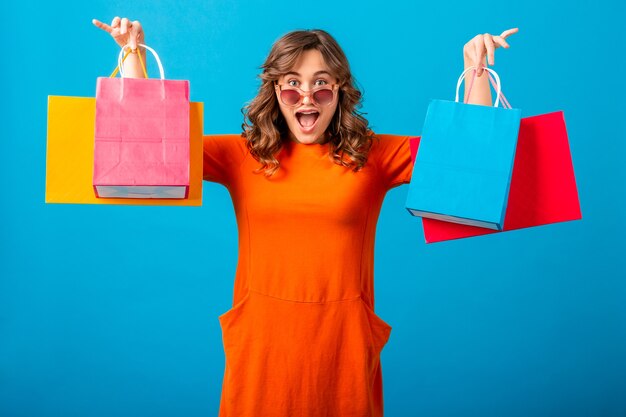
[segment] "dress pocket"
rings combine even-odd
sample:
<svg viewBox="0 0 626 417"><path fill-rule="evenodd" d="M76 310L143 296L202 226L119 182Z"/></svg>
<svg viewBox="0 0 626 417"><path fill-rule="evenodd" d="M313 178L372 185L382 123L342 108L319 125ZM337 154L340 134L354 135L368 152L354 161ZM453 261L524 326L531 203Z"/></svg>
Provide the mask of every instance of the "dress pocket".
<svg viewBox="0 0 626 417"><path fill-rule="evenodd" d="M229 344L230 336L243 318L248 301L250 297L250 290L240 300L227 311L220 315L218 317L223 334L223 337L225 344Z"/></svg>
<svg viewBox="0 0 626 417"><path fill-rule="evenodd" d="M385 345L389 339L392 328L393 327L376 314L374 310L361 298L361 303L367 315L369 321L369 325L371 333L373 346L380 351Z"/></svg>
<svg viewBox="0 0 626 417"><path fill-rule="evenodd" d="M378 404L381 400L376 391L380 385L381 372L379 353L389 336L391 327L379 317L358 297L338 302L304 302L280 299L251 290L229 310L220 316L226 359L220 415L237 416L301 416L304 410L310 410L306 415L361 416L383 415L372 413L372 404Z"/></svg>

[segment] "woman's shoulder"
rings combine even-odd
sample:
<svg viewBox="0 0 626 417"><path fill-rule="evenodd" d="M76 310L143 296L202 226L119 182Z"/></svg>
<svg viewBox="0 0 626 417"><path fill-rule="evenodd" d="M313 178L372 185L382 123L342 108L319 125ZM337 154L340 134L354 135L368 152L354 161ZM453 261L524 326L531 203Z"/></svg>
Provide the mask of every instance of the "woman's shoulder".
<svg viewBox="0 0 626 417"><path fill-rule="evenodd" d="M373 133L373 137L378 141L384 142L385 141L405 141L409 138L416 137L412 135L393 134L377 133Z"/></svg>
<svg viewBox="0 0 626 417"><path fill-rule="evenodd" d="M397 185L409 182L412 169L411 144L410 139L416 137L411 135L385 134L375 134L368 158L368 161L372 161L375 167L377 167L380 176L382 177L387 189L391 188Z"/></svg>
<svg viewBox="0 0 626 417"><path fill-rule="evenodd" d="M374 133L372 137L372 143L368 155L368 161L370 161L376 165L386 165L391 161L401 159L410 154L409 140L412 136L407 135Z"/></svg>
<svg viewBox="0 0 626 417"><path fill-rule="evenodd" d="M390 153L395 153L399 151L408 149L409 145L409 140L415 136L410 135L390 134L386 134L374 133L372 140L372 145L370 151L370 155L375 157L380 155L384 155Z"/></svg>
<svg viewBox="0 0 626 417"><path fill-rule="evenodd" d="M246 139L242 134L213 134L209 135L203 135L203 171L205 180L218 182L224 184L229 184L238 168L245 158L247 152Z"/></svg>
<svg viewBox="0 0 626 417"><path fill-rule="evenodd" d="M205 150L216 148L223 152L231 152L235 154L244 154L247 148L247 140L243 134L213 134L209 135L203 135L204 146Z"/></svg>

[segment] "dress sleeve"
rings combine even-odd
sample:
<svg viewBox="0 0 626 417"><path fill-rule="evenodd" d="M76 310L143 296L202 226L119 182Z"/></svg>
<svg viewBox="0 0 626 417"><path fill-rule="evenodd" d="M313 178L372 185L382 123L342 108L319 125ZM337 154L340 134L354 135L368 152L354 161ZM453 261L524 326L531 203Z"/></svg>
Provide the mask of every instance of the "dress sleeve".
<svg viewBox="0 0 626 417"><path fill-rule="evenodd" d="M410 140L416 136L408 136L377 134L374 140L372 150L375 154L375 159L381 176L387 190L402 184L410 183L413 167L413 163L411 153Z"/></svg>
<svg viewBox="0 0 626 417"><path fill-rule="evenodd" d="M247 151L245 140L241 135L233 134L225 135L207 135L203 136L203 178L205 181L216 182L229 187L236 175L241 165Z"/></svg>

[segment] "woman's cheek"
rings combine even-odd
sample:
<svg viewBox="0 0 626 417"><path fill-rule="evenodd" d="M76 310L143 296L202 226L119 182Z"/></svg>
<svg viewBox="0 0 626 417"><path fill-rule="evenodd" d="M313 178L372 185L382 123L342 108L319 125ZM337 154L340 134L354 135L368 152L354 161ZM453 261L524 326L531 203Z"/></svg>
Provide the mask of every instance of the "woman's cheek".
<svg viewBox="0 0 626 417"><path fill-rule="evenodd" d="M323 121L325 129L329 126L337 110L337 107L335 107L335 109L329 112L324 115L324 119Z"/></svg>

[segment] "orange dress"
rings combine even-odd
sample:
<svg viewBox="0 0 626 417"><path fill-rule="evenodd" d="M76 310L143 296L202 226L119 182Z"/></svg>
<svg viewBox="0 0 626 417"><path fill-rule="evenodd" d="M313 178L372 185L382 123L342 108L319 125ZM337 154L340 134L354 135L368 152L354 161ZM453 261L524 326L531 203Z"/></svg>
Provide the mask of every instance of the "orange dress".
<svg viewBox="0 0 626 417"><path fill-rule="evenodd" d="M384 196L391 187L410 182L412 167L408 136L377 135L364 168L356 173L335 163L327 156L329 145L286 142L278 157L282 165L273 177L252 173L260 165L248 152L244 138L238 135L212 135L204 137L204 180L225 184L232 198L238 226L239 254L235 280L233 307L219 317L226 360L219 413L219 417L383 417L383 396L380 352L390 336L391 326L374 312L373 257L376 225Z"/></svg>

